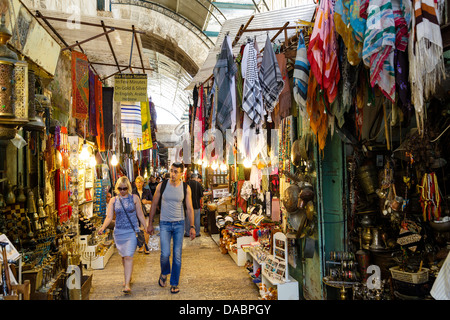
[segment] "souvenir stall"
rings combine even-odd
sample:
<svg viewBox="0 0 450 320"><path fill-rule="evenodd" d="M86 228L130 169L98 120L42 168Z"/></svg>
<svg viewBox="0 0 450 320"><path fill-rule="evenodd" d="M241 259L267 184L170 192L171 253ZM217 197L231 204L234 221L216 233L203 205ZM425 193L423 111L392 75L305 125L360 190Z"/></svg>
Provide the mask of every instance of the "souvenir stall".
<svg viewBox="0 0 450 320"><path fill-rule="evenodd" d="M287 22L272 38L265 34L265 42L248 37L237 51L235 47L246 32L251 33L252 16L239 30L234 40L224 32L213 75L195 88L190 121L195 163L217 161L215 143L224 141L223 156L229 167L230 194L205 203L207 210L214 213L220 238L220 250L230 255L237 264L247 268L265 299L359 299L364 300L429 299L431 287L448 253L448 174L445 169L448 157L448 95L444 78L448 66L444 65L442 40L437 39L426 58L433 62L427 69L419 62L425 53L421 48L427 39L422 21L414 21L414 9L397 2L387 4L389 30L365 27L380 14L353 3L350 9L338 1L333 9L330 1L320 1L312 23L297 21L294 34L288 34ZM286 284L298 282L298 295L288 297L276 280ZM206 141L200 141L205 131L214 128L222 133L223 141L217 135ZM379 34L388 35L392 41L387 47L376 42ZM331 23L321 25L323 14L332 14ZM285 41L279 45L272 41L284 33ZM357 17L351 15L350 10L362 11ZM261 149L259 137L264 137L266 143ZM439 27L431 22L432 26L440 36ZM269 76L264 68L269 68L275 76ZM326 57L326 65L316 59Z"/></svg>

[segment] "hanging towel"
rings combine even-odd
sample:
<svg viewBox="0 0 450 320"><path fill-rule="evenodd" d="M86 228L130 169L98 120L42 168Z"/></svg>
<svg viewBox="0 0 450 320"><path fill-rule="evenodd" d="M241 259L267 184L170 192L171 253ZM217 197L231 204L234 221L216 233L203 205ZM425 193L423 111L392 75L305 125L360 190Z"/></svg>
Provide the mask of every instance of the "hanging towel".
<svg viewBox="0 0 450 320"><path fill-rule="evenodd" d="M294 98L297 103L298 104L301 116L306 116L306 109L307 89L309 77L310 65L307 59L307 52L305 44L304 36L302 31L299 31L299 37L296 58L294 66L293 78L293 82L294 86L293 91Z"/></svg>
<svg viewBox="0 0 450 320"><path fill-rule="evenodd" d="M392 4L389 0L369 0L368 15L362 56L364 64L370 68L370 82L372 87L378 86L386 97L393 102L395 102L395 76L394 65L395 33L395 25Z"/></svg>
<svg viewBox="0 0 450 320"><path fill-rule="evenodd" d="M77 119L84 120L88 118L89 100L89 67L86 55L82 53L76 51L72 51L71 71L72 81L72 92L73 98L72 105L72 116Z"/></svg>
<svg viewBox="0 0 450 320"><path fill-rule="evenodd" d="M218 91L215 99L217 100L216 123L220 130L224 132L228 129L230 129L232 124L231 117L233 106L233 101L232 90L235 90L235 87L232 87L234 77L237 71L237 67L234 61L234 59L228 43L228 34L224 39L218 59L214 68L214 76Z"/></svg>
<svg viewBox="0 0 450 320"><path fill-rule="evenodd" d="M123 137L130 139L132 141L138 139L142 139L142 131L141 110L141 106L140 102L120 102L121 112L121 129Z"/></svg>
<svg viewBox="0 0 450 320"><path fill-rule="evenodd" d="M267 35L266 41L264 49L264 53L261 65L259 76L264 104L265 109L268 113L268 117L267 121L270 122L272 121L271 117L271 113L274 109L276 104L285 84L284 83L282 75L268 34Z"/></svg>
<svg viewBox="0 0 450 320"><path fill-rule="evenodd" d="M252 40L249 40L243 51L241 70L242 70L242 76L244 79L243 91L242 108L243 110L252 122L251 127L257 127L262 122L263 112L263 105L261 85L258 75L257 64L257 53Z"/></svg>
<svg viewBox="0 0 450 320"><path fill-rule="evenodd" d="M321 89L325 90L325 95L327 99L328 103L332 103L335 99L337 95L338 87L337 85L340 79L340 74L337 56L337 44L333 17L334 15L334 10L331 1L333 0L324 0L320 2L317 14L316 20L310 40L307 52L308 59L310 63L312 73L315 77Z"/></svg>

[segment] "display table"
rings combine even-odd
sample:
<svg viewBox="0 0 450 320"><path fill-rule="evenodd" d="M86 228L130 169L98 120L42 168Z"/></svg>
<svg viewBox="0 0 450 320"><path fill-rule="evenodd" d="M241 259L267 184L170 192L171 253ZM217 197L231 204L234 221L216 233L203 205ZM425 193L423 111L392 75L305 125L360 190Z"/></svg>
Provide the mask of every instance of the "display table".
<svg viewBox="0 0 450 320"><path fill-rule="evenodd" d="M228 250L228 253L238 266L244 266L247 260L247 256L243 249L242 248L243 245L247 245L254 241L253 237L251 236L243 236L237 238L236 247L236 252L233 251L235 250Z"/></svg>

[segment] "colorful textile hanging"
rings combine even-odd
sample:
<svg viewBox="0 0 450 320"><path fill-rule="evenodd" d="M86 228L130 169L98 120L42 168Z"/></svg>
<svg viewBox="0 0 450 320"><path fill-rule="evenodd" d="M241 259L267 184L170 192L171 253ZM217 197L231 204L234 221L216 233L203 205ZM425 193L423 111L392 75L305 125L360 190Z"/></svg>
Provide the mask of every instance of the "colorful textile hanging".
<svg viewBox="0 0 450 320"><path fill-rule="evenodd" d="M97 118L96 125L97 136L96 138L98 147L100 152L104 152L106 150L105 143L104 121L103 110L103 90L102 83L97 75L95 77L95 84L94 88L95 88L96 120Z"/></svg>
<svg viewBox="0 0 450 320"><path fill-rule="evenodd" d="M362 56L364 64L370 68L370 82L372 87L378 86L386 97L393 102L395 102L395 76L394 65L395 33L395 25L392 4L389 0L370 0L363 50Z"/></svg>
<svg viewBox="0 0 450 320"><path fill-rule="evenodd" d="M84 120L88 118L89 106L89 67L86 55L82 53L76 51L72 51L71 71L72 79L72 92L73 98L72 105L72 116L77 119Z"/></svg>
<svg viewBox="0 0 450 320"><path fill-rule="evenodd" d="M340 77L337 54L337 44L333 19L334 11L331 0L324 0L320 2L314 27L310 40L307 52L308 59L311 66L311 70L317 81L321 89L325 90L325 95L328 103L332 103L335 99L338 91L338 84Z"/></svg>
<svg viewBox="0 0 450 320"><path fill-rule="evenodd" d="M120 102L121 112L121 129L123 137L130 139L132 141L139 139L142 139L142 131L141 110L141 106L140 102Z"/></svg>
<svg viewBox="0 0 450 320"><path fill-rule="evenodd" d="M145 102L141 102L141 110L142 132L142 143L139 144L139 150L146 150L152 148L153 144L152 145L151 126L151 117L150 110L149 101Z"/></svg>
<svg viewBox="0 0 450 320"><path fill-rule="evenodd" d="M224 39L218 59L214 68L214 76L218 91L216 95L217 104L216 117L217 115L216 124L223 133L226 129L230 129L232 124L231 116L232 112L235 107L235 96L233 101L233 96L235 93L235 84L234 79L237 69L228 41L229 36L227 35ZM234 108L233 106L233 102L234 100Z"/></svg>
<svg viewBox="0 0 450 320"><path fill-rule="evenodd" d="M336 30L341 36L347 49L347 58L351 65L355 66L358 65L361 59L364 37L364 33L366 25L366 20L360 17L360 10L361 2L358 0L337 0L335 6L334 21Z"/></svg>
<svg viewBox="0 0 450 320"><path fill-rule="evenodd" d="M114 128L113 109L113 104L114 88L110 87L102 87L102 104L103 122L105 141L105 149L112 149L112 139L109 137L115 132Z"/></svg>
<svg viewBox="0 0 450 320"><path fill-rule="evenodd" d="M285 84L271 43L268 33L267 36L260 70L259 77L265 109L268 113L268 117L267 121L271 123L271 112L274 110L276 102L278 101L279 96L282 91Z"/></svg>
<svg viewBox="0 0 450 320"><path fill-rule="evenodd" d="M318 142L319 149L322 151L324 149L328 132L328 117L325 111L325 99L324 95L318 86L318 82L314 76L311 76L309 79L307 101L307 112L309 116L310 122L311 131L316 135Z"/></svg>

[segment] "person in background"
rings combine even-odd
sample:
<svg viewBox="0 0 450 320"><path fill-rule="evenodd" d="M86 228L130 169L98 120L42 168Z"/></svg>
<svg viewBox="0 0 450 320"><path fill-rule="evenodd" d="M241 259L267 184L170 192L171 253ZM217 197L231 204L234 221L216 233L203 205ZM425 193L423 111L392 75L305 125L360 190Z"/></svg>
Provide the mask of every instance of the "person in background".
<svg viewBox="0 0 450 320"><path fill-rule="evenodd" d="M156 188L158 184L158 182L157 182L155 177L151 175L150 180L148 184L150 190L151 190L153 196L156 190Z"/></svg>
<svg viewBox="0 0 450 320"><path fill-rule="evenodd" d="M141 176L137 176L135 180L135 188L133 188L132 193L137 195L141 201L143 211L146 222L146 226L148 223L150 209L149 205L151 205L153 197L151 191L148 189L143 188L144 184L144 178ZM149 234L144 229L145 242L143 246L139 248L138 252L140 253L144 252L148 255L150 253L147 245L149 237Z"/></svg>
<svg viewBox="0 0 450 320"><path fill-rule="evenodd" d="M191 174L190 179L187 183L191 190L192 201L194 212L194 222L196 234L198 238L200 235L200 218L201 204L201 200L203 196L204 191L202 185L198 181L198 174ZM184 236L189 237L190 228L188 220L185 220L185 231Z"/></svg>
<svg viewBox="0 0 450 320"><path fill-rule="evenodd" d="M133 256L137 246L137 242L136 231L138 231L138 222L145 229L147 227L139 197L131 194L131 184L129 180L126 176L122 176L117 181L115 187L116 196L111 199L107 208L107 215L102 225L98 231L98 234L102 234L109 225L113 218L114 212L116 215L116 223L114 229L114 241L119 253L122 258L122 262L124 269L124 283L123 294L131 294L131 289L130 284L133 267Z"/></svg>
<svg viewBox="0 0 450 320"><path fill-rule="evenodd" d="M185 223L185 214L190 222L190 236L192 241L195 237L194 212L192 204L191 191L190 187L186 185L186 194L184 197L184 184L181 179L185 166L181 163L172 163L170 170L170 178L167 182L163 193L160 192L162 183L157 186L151 210L147 233L153 234L153 218L156 212L157 205L161 202L161 209L159 227L160 225L160 236L161 254L160 259L161 271L158 282L161 287L165 287L168 274L171 274L170 279L170 292L174 294L179 293L179 282L181 267L181 261ZM171 250L170 245L173 238L173 248L172 269L170 265L170 260ZM186 208L186 213L185 211L183 202L185 202Z"/></svg>

